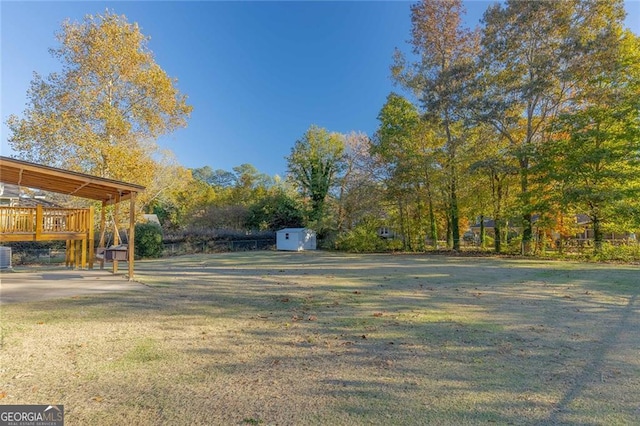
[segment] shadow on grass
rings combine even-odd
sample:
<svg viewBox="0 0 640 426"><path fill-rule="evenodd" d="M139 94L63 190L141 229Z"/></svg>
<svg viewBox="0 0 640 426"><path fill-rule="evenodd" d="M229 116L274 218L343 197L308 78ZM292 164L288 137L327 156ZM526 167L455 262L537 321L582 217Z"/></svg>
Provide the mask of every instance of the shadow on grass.
<svg viewBox="0 0 640 426"><path fill-rule="evenodd" d="M250 382L251 376L293 378L286 369L297 371L306 384L290 384L295 391L307 390L310 399L327 397L337 413L332 419L339 422L347 418L380 421L379 413L391 413L390 422L415 423L426 421L443 424L489 422L517 424L589 424L574 403L581 399L594 402L585 392L594 386L594 377L606 370L607 356L620 349L628 352L637 340L620 345L620 337L637 323L637 269L529 260L481 259L413 256L259 253L226 255L196 256L138 263L138 278L155 290L151 293L115 293L23 305L15 310L18 316L47 316L47 321L153 321L160 329L176 329L176 334L187 325L208 326L207 320L225 322L235 335L218 333L217 347L188 347L189 338L173 337L175 344L188 359L198 358L202 382L220 374ZM625 372L634 371L633 360L619 360L615 367ZM233 358L245 345L251 356L241 361ZM622 406L624 419L631 419L637 407ZM261 346L275 348L278 356L260 354ZM598 406L605 409L600 422L608 417L606 397ZM267 393L265 385L251 385ZM251 387L246 392L258 396Z"/></svg>

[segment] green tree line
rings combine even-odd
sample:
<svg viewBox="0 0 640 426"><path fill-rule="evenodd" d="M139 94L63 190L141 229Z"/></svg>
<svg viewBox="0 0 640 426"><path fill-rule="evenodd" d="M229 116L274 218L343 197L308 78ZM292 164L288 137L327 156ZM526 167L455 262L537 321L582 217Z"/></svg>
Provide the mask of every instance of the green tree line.
<svg viewBox="0 0 640 426"><path fill-rule="evenodd" d="M561 242L577 234L576 216L588 216L595 253L602 251L606 233L632 234L640 230L640 38L624 27L624 6L622 0L508 1L488 7L478 28L465 27L463 2L424 0L410 6L411 28L407 50L397 49L389 66L397 88L380 107L377 130L371 135L360 133L341 134L313 125L292 144L286 177L266 176L247 163L225 172L208 166L187 170L153 143L156 138L186 124L191 108L173 80L154 62L138 26L113 13L88 17L82 23L65 23L58 37L60 47L51 51L63 62L63 72L43 78L37 74L30 89L28 107L21 117L13 115L7 120L12 148L26 159L142 184L149 188L141 200L141 210L158 215L167 230L201 229L276 230L283 227L308 226L316 230L326 247L363 251L398 249L413 251L441 248L459 250L471 223L480 224L480 244L501 253L509 246L530 254L553 242ZM494 232L489 238L483 226L489 218Z"/></svg>

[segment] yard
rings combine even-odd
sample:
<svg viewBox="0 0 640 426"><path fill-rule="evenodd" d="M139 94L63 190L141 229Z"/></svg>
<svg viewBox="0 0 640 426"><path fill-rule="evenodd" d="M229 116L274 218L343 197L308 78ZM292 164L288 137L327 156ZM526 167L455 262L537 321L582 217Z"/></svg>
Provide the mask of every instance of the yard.
<svg viewBox="0 0 640 426"><path fill-rule="evenodd" d="M146 290L70 297L63 299L0 305L0 404L64 404L67 425L250 424L278 425L427 424L450 425L479 424L519 424L618 425L640 423L640 269L633 265L610 265L499 258L480 258L414 255L353 255L319 252L286 253L268 251L186 256L136 263L136 278L148 286Z"/></svg>

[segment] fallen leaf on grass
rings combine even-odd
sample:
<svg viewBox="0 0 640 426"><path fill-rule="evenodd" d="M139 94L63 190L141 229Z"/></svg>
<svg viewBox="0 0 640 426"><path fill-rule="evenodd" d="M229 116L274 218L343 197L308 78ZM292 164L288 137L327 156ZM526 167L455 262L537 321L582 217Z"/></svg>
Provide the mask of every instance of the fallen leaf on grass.
<svg viewBox="0 0 640 426"><path fill-rule="evenodd" d="M6 397L7 395L8 394L4 391L0 391L0 399L2 399Z"/></svg>
<svg viewBox="0 0 640 426"><path fill-rule="evenodd" d="M290 301L290 299L285 297L286 298L282 298L280 301L284 303L286 303Z"/></svg>
<svg viewBox="0 0 640 426"><path fill-rule="evenodd" d="M313 315L310 315L308 318L309 321L315 321L317 320L317 316Z"/></svg>
<svg viewBox="0 0 640 426"><path fill-rule="evenodd" d="M33 374L31 373L22 373L14 376L13 379L21 378L26 377L33 377Z"/></svg>
<svg viewBox="0 0 640 426"><path fill-rule="evenodd" d="M105 399L103 397L99 396L94 396L94 397L90 399L96 402L101 402Z"/></svg>
<svg viewBox="0 0 640 426"><path fill-rule="evenodd" d="M356 290L357 291L353 291L353 294L361 294L361 292Z"/></svg>
<svg viewBox="0 0 640 426"><path fill-rule="evenodd" d="M383 316L383 313L379 312L375 312L377 313L373 313L374 318L375 317L379 317Z"/></svg>

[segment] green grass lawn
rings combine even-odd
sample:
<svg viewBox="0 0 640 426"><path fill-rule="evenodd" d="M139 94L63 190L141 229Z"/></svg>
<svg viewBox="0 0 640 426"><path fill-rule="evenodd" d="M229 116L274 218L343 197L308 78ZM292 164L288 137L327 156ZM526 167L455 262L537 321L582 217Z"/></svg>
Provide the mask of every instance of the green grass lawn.
<svg viewBox="0 0 640 426"><path fill-rule="evenodd" d="M150 287L149 291L99 295L1 306L2 334L0 353L0 404L64 404L66 424L199 424L332 425L373 424L516 424L623 425L640 423L640 314L637 300L640 287L640 269L636 266L590 264L516 259L405 255L353 255L329 253L248 252L187 256L136 263L136 278Z"/></svg>

